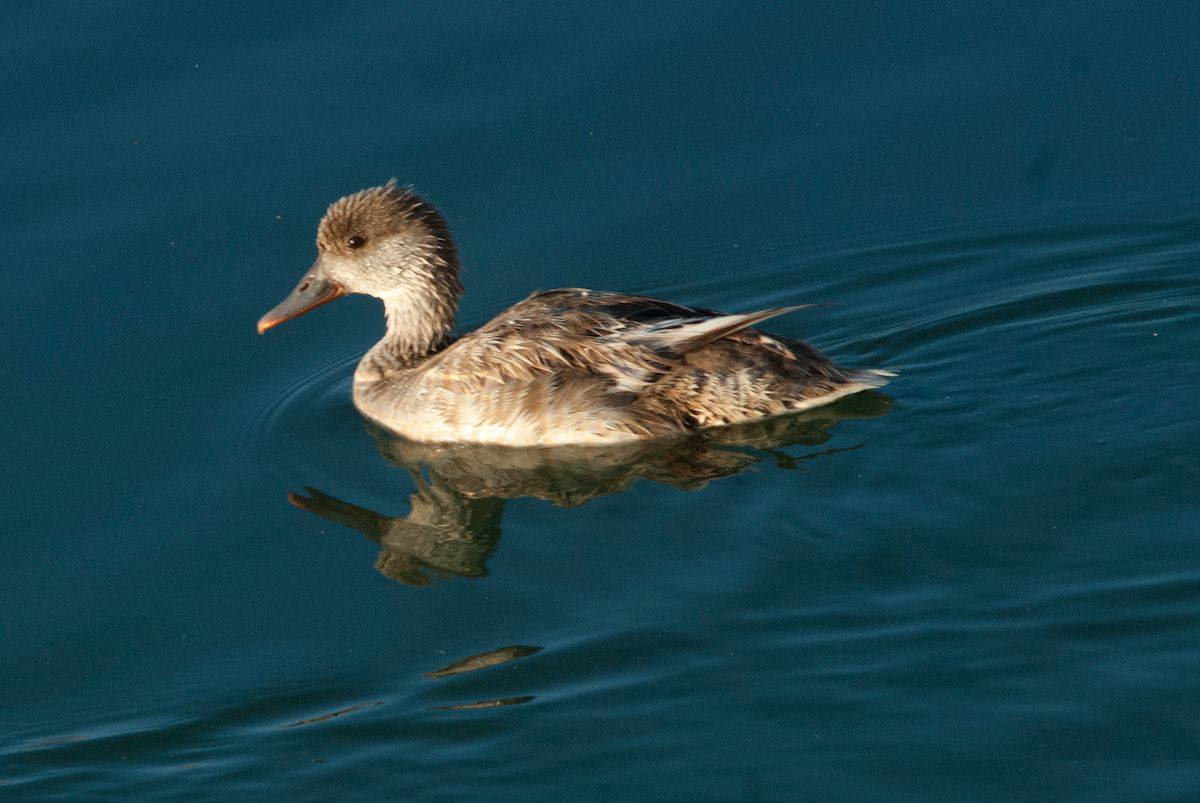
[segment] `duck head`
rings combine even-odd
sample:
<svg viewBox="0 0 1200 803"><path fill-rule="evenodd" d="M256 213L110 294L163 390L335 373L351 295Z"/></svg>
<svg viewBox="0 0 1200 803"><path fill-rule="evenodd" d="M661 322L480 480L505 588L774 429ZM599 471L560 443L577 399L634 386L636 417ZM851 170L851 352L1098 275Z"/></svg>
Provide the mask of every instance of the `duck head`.
<svg viewBox="0 0 1200 803"><path fill-rule="evenodd" d="M359 293L382 298L389 316L412 321L428 321L439 329L452 327L461 287L457 252L444 219L433 206L393 180L382 186L366 189L343 198L330 205L317 229L317 259L288 296L258 321L257 328L260 333L349 293Z"/></svg>

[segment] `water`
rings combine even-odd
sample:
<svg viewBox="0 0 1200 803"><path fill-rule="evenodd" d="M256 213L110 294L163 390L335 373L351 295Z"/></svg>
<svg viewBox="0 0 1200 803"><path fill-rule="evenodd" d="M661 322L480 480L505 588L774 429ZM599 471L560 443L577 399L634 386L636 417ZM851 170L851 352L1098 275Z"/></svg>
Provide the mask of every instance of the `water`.
<svg viewBox="0 0 1200 803"><path fill-rule="evenodd" d="M1200 325L1200 16L1192 4L882 8L435 6L366 3L291 9L131 4L5 7L3 88L4 388L0 421L5 559L0 566L0 797L359 797L1192 798L1200 784L1200 558L1196 510ZM474 326L532 289L577 284L732 310L811 301L826 305L771 322L771 330L809 340L845 363L900 371L885 397L854 400L792 433L791 444L650 458L628 473L528 471L498 499L447 490L445 473L480 464L479 455L412 474L394 447L370 432L348 401L351 366L381 329L374 301L345 299L259 338L252 326L311 262L314 224L329 200L394 175L415 184L446 211L467 265L463 326Z"/></svg>

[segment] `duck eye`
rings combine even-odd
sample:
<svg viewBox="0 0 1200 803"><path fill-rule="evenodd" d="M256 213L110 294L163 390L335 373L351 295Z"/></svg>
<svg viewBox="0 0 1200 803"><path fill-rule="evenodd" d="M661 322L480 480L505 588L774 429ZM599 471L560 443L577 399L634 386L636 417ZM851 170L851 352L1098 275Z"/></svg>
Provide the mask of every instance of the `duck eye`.
<svg viewBox="0 0 1200 803"><path fill-rule="evenodd" d="M366 240L365 238L357 235L350 237L347 242L348 246L352 249L356 249L360 248L365 244Z"/></svg>

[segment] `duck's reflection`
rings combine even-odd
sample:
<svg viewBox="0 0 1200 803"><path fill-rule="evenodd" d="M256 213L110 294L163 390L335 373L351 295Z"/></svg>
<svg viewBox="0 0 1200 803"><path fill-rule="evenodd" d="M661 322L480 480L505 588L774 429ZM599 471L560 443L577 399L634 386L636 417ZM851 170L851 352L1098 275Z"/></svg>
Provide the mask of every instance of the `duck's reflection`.
<svg viewBox="0 0 1200 803"><path fill-rule="evenodd" d="M487 574L486 563L500 540L500 523L505 499L524 497L543 498L561 506L575 506L595 497L627 490L638 478L652 480L688 490L702 489L710 480L730 476L768 458L781 468L796 468L802 461L863 446L793 454L782 450L792 445L817 446L829 440L831 427L842 419L880 417L891 408L889 397L872 391L844 399L835 404L789 416L709 431L681 440L602 447L511 448L468 445L429 445L406 440L384 431L374 431L378 448L389 461L410 471L415 484L408 515L390 517L332 497L310 487L307 495L289 494L290 502L323 518L353 528L381 546L375 566L384 576L411 585L429 585L436 577L478 577Z"/></svg>

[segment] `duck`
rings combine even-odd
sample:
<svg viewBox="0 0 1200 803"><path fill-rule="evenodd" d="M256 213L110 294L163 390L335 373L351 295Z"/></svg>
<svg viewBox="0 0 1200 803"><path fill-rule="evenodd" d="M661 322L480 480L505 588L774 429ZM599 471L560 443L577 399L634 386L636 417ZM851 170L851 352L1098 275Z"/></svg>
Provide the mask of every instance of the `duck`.
<svg viewBox="0 0 1200 803"><path fill-rule="evenodd" d="M257 322L259 334L348 294L365 294L383 301L386 333L359 361L351 381L354 406L370 421L403 438L424 443L512 446L582 446L683 437L707 430L796 413L885 385L895 374L888 370L843 368L805 342L760 331L756 324L812 305L785 306L732 314L626 293L564 288L534 292L474 331L456 336L455 321L463 288L458 252L444 216L430 203L395 180L339 198L328 207L316 230L317 258L289 295Z"/></svg>

